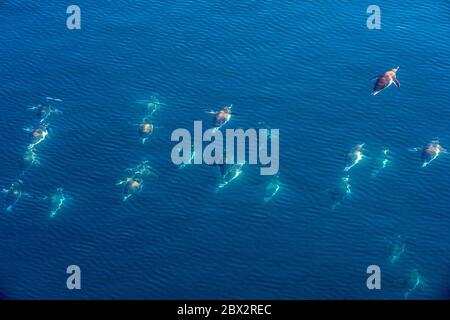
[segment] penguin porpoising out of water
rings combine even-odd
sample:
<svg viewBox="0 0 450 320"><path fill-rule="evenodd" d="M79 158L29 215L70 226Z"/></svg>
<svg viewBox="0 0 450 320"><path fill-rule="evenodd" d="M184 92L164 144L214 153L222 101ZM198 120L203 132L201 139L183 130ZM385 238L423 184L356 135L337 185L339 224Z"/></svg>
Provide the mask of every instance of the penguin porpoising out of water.
<svg viewBox="0 0 450 320"><path fill-rule="evenodd" d="M396 75L398 70L399 70L399 67L395 68L394 68L387 72L382 75L377 76L372 79L373 80L377 79L373 89L372 94L374 96L378 94L382 91L390 86L394 83L397 87L400 87L400 83L397 79Z"/></svg>

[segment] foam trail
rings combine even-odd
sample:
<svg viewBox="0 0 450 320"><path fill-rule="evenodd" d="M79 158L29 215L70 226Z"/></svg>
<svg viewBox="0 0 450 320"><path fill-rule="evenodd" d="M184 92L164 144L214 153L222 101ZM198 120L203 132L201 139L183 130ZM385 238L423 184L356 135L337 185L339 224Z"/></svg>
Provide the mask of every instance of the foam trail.
<svg viewBox="0 0 450 320"><path fill-rule="evenodd" d="M397 236L394 240L390 242L390 247L391 253L389 257L390 264L391 263L396 263L406 251L406 246L404 242L402 240L400 236Z"/></svg>
<svg viewBox="0 0 450 320"><path fill-rule="evenodd" d="M437 149L436 153L429 161L425 161L422 165L422 168L425 168L426 167L439 156L440 152L440 151L441 150Z"/></svg>
<svg viewBox="0 0 450 320"><path fill-rule="evenodd" d="M280 188L280 182L278 178L276 178L271 181L270 181L265 190L266 194L264 198L264 203L266 203L272 200L273 197L279 192Z"/></svg>
<svg viewBox="0 0 450 320"><path fill-rule="evenodd" d="M51 101L59 102L63 102L63 100L58 98L46 97L45 98L46 100Z"/></svg>
<svg viewBox="0 0 450 320"><path fill-rule="evenodd" d="M354 162L354 163L349 166L347 166L344 170L344 172L348 172L350 170L360 162L363 158L363 156L361 152L357 152L357 157Z"/></svg>
<svg viewBox="0 0 450 320"><path fill-rule="evenodd" d="M381 166L372 173L372 177L376 177L382 170L386 168L389 162L389 149L384 149L383 152L383 157L384 157L382 161Z"/></svg>
<svg viewBox="0 0 450 320"><path fill-rule="evenodd" d="M356 156L352 164L344 168L344 172L347 172L359 163L363 158L363 148L365 144L366 143L362 143L362 144L357 145L351 150L347 156L347 157L351 156L352 157Z"/></svg>
<svg viewBox="0 0 450 320"><path fill-rule="evenodd" d="M413 280L411 288L408 289L405 293L404 298L405 300L408 299L408 298L411 293L422 285L424 284L424 283L421 276L417 270L414 270L412 273L410 280Z"/></svg>
<svg viewBox="0 0 450 320"><path fill-rule="evenodd" d="M52 208L50 213L50 217L53 217L61 210L66 199L65 194L64 196L63 190L62 188L58 188L57 191L57 193L51 197L51 206Z"/></svg>
<svg viewBox="0 0 450 320"><path fill-rule="evenodd" d="M195 151L193 145L191 148L191 156L188 163L187 164L185 163L180 164L179 167L180 170L184 169L187 166L185 165L189 165L192 164L195 156Z"/></svg>
<svg viewBox="0 0 450 320"><path fill-rule="evenodd" d="M218 189L222 189L223 188L236 179L241 175L244 164L237 164L233 165L232 169L227 172L223 178L223 181L220 185L219 183ZM233 175L228 179L227 178L230 173Z"/></svg>
<svg viewBox="0 0 450 320"><path fill-rule="evenodd" d="M332 210L336 209L339 205L341 205L344 200L351 196L352 192L350 181L350 176L348 175L341 178L341 184L338 189L339 197L339 199L333 204L331 208Z"/></svg>

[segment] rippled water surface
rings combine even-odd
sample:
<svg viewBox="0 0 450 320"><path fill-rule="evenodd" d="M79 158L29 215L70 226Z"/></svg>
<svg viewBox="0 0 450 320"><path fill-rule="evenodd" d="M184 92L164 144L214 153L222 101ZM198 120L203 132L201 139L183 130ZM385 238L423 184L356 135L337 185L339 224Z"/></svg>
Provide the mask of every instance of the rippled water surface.
<svg viewBox="0 0 450 320"><path fill-rule="evenodd" d="M253 1L249 0L143 1L78 1L82 16L82 30L69 31L65 26L67 4L55 0L44 1L0 0L0 187L5 188L21 177L25 193L11 212L0 212L0 298L133 298L374 299L447 299L449 293L450 155L444 154L424 169L418 153L408 151L438 137L443 146L450 148L449 116L449 47L450 16L449 1L377 1L382 11L382 29L378 31L366 28L368 1ZM203 165L179 169L171 163L171 131L180 127L192 130L194 119L211 123L211 116L204 112L233 102L235 113L228 128L257 128L263 126L280 129L280 190L269 202L263 202L271 177L260 177L258 167L247 165L237 179L218 192L219 169ZM49 117L49 137L35 148L40 164L23 172L22 160L32 137L23 128L37 127L39 120L26 108L44 102L46 97L60 98L63 102L51 101L60 112ZM146 178L142 192L125 202L118 182L127 177L127 170L147 160L156 174ZM156 130L144 146L136 130L145 115L145 104L153 96L162 104L152 117ZM398 65L401 88L392 87L373 98L371 78ZM348 182L343 182L346 152L358 143L365 143L363 160L349 172ZM82 268L82 291L67 291L65 268L74 263ZM382 291L368 291L366 268L373 263L382 269ZM60 186L67 197L62 208L51 218L50 198ZM390 149L387 167L381 170L385 148ZM352 191L345 197L346 186Z"/></svg>

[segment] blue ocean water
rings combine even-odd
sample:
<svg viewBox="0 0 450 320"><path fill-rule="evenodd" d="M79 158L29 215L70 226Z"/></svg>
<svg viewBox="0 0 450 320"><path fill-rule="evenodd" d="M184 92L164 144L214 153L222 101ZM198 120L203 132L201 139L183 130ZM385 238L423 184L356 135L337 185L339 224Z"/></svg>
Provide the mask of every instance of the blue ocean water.
<svg viewBox="0 0 450 320"><path fill-rule="evenodd" d="M21 162L31 138L23 129L38 126L38 118L26 108L44 102L46 96L64 100L51 103L62 112L51 116L48 138L35 148L41 164L28 169L22 177L25 194L10 213L2 209L0 216L0 298L25 299L448 299L450 290L450 217L449 213L450 156L445 154L423 169L420 154L408 151L438 137L444 147L450 147L449 102L450 11L448 1L376 1L382 11L382 30L370 30L366 27L367 7L374 1L270 1L262 0L130 1L80 0L82 30L66 29L66 3L54 0L44 1L7 0L0 2L0 132L0 186L5 189L22 174ZM192 129L194 120L212 121L206 110L216 108L232 102L236 112L228 128L257 128L262 125L280 129L280 191L270 202L264 203L265 187L271 178L260 176L258 166L246 166L240 177L218 192L220 177L218 168L192 165L180 170L171 163L171 132L178 127ZM148 160L156 174L146 180L142 192L124 203L118 182L127 176L126 169ZM350 171L351 196L341 197L346 152L358 143L365 143L365 158ZM162 104L154 116L155 131L144 146L136 130L145 113L144 103L155 96ZM393 86L375 97L370 95L373 84L368 79L399 65L400 89ZM82 290L66 289L66 266L78 264L82 271ZM382 274L382 290L367 290L367 266L379 264ZM67 198L62 209L51 219L48 198L61 186ZM378 172L385 147L391 150L387 167Z"/></svg>

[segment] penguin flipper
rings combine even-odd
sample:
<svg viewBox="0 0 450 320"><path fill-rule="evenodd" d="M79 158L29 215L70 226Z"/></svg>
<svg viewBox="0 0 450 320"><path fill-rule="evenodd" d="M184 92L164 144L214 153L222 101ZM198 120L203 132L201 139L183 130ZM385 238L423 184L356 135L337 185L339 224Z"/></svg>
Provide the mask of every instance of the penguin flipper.
<svg viewBox="0 0 450 320"><path fill-rule="evenodd" d="M393 76L393 81L395 85L399 88L400 87L400 83L395 76L394 78Z"/></svg>
<svg viewBox="0 0 450 320"><path fill-rule="evenodd" d="M380 90L373 90L371 94L371 95L375 96L379 94L380 92L384 90L384 89Z"/></svg>

